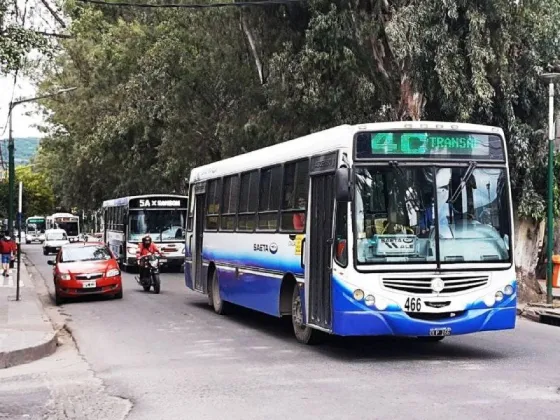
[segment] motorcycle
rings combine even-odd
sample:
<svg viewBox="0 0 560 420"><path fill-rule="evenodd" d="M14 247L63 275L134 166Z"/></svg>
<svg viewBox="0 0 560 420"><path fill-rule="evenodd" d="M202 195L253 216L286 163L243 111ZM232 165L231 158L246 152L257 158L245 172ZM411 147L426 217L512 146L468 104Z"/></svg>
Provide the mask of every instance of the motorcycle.
<svg viewBox="0 0 560 420"><path fill-rule="evenodd" d="M160 264L159 257L153 254L149 254L141 257L139 261L139 276L135 277L137 282L143 287L144 291L148 292L153 285L154 293L159 294L160 292L160 281L159 268Z"/></svg>

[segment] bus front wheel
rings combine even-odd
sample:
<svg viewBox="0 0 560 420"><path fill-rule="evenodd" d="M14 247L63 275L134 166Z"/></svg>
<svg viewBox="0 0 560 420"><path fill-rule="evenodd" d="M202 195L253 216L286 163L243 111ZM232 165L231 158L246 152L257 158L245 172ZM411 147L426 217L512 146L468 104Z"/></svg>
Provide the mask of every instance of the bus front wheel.
<svg viewBox="0 0 560 420"><path fill-rule="evenodd" d="M303 305L302 305L300 293L297 283L294 287L292 299L292 323L295 336L297 340L301 343L309 345L318 344L324 336L322 332L308 326L303 323Z"/></svg>

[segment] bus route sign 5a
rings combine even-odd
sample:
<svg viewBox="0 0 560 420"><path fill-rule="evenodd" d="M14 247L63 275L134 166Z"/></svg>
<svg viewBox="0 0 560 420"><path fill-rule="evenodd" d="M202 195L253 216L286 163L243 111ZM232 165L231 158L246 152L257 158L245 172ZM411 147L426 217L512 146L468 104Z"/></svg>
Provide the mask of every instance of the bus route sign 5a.
<svg viewBox="0 0 560 420"><path fill-rule="evenodd" d="M140 199L139 202L139 207L180 207L181 205L181 201L179 200L156 200L144 199Z"/></svg>

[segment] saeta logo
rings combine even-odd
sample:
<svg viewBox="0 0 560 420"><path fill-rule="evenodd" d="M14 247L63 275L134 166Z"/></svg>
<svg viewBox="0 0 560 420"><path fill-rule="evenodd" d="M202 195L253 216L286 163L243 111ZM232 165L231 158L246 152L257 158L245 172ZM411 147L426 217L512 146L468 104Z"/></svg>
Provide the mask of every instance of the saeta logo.
<svg viewBox="0 0 560 420"><path fill-rule="evenodd" d="M269 247L270 252L273 254L275 254L278 250L278 245L275 243L271 243Z"/></svg>

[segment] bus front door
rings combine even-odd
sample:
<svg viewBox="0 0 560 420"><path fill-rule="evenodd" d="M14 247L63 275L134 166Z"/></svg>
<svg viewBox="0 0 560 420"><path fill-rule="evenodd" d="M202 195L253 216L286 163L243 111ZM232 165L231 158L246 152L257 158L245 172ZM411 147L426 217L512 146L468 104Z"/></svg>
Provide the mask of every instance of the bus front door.
<svg viewBox="0 0 560 420"><path fill-rule="evenodd" d="M195 196L195 203L194 226L193 233L194 235L192 251L192 276L194 289L201 292L206 292L205 287L205 282L203 282L203 259L202 255L203 245L203 234L205 211L205 193L200 193Z"/></svg>
<svg viewBox="0 0 560 420"><path fill-rule="evenodd" d="M307 324L315 326L328 331L332 331L332 288L331 283L334 201L335 172L337 163L337 153L313 157L311 161L310 172L311 183L310 200L308 211L307 233L305 252L308 265L305 269L306 288Z"/></svg>

